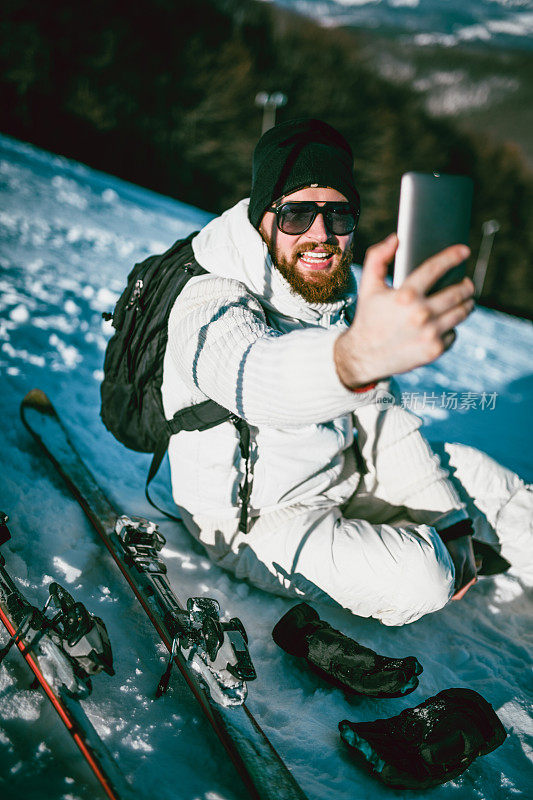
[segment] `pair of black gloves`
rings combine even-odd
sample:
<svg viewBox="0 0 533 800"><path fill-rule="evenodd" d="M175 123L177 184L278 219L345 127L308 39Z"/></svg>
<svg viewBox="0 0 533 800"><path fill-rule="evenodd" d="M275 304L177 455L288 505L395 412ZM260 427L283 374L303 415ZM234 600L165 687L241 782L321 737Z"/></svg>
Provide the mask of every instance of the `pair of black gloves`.
<svg viewBox="0 0 533 800"><path fill-rule="evenodd" d="M341 738L359 762L389 786L397 788L424 789L443 783L463 773L476 757L491 752L506 739L505 730L490 704L475 691L463 688L452 688L443 691L414 708L405 710L395 717L367 723L354 723L344 720L338 724ZM422 667L415 657L389 658L378 654L336 630L320 618L317 612L305 603L300 603L289 611L276 625L272 634L275 642L289 654L303 658L314 672L340 688L368 697L391 698L403 696L417 688Z"/></svg>

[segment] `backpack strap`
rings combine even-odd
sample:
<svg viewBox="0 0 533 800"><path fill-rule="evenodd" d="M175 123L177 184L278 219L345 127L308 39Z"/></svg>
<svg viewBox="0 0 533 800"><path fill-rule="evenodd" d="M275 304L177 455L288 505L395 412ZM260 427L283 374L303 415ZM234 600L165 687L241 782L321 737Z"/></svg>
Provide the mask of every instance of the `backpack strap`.
<svg viewBox="0 0 533 800"><path fill-rule="evenodd" d="M241 506L241 510L239 524L239 530L247 535L248 531L248 509L253 483L253 474L251 469L250 448L250 428L244 419L238 417L233 414L229 418L236 428L239 436L239 443L241 456L245 463L245 473L238 492Z"/></svg>
<svg viewBox="0 0 533 800"><path fill-rule="evenodd" d="M198 430L205 430L215 426L230 418L230 412L210 399L199 404L187 407L175 413L172 419L166 421L166 426L154 450L154 454L151 462L145 485L145 495L149 503L155 508L169 518L175 521L180 521L179 517L159 507L151 498L149 492L149 485L157 473L164 457L168 449L170 437L183 430L191 431Z"/></svg>
<svg viewBox="0 0 533 800"><path fill-rule="evenodd" d="M149 485L157 473L168 448L170 436L165 434L161 438L156 447L150 466L145 485L145 495L150 505L159 511L168 518L181 523L181 518L163 509L152 500L149 493Z"/></svg>
<svg viewBox="0 0 533 800"><path fill-rule="evenodd" d="M205 430L215 426L229 419L232 415L227 409L221 406L214 401L209 399L196 405L192 405L175 413L172 419L167 421L168 436L170 436L183 430L189 431L200 430Z"/></svg>
<svg viewBox="0 0 533 800"><path fill-rule="evenodd" d="M149 503L155 508L169 518L175 521L181 521L180 518L161 508L151 499L148 488L150 483L157 473L167 450L171 435L183 431L206 430L228 420L234 424L239 436L239 444L240 452L245 464L245 473L238 492L241 508L239 523L239 530L244 533L248 533L248 510L253 482L253 474L251 470L250 449L250 429L246 421L230 412L212 400L207 400L197 405L190 406L175 413L172 419L167 421L167 429L160 439L155 450L149 470L145 486L145 495Z"/></svg>

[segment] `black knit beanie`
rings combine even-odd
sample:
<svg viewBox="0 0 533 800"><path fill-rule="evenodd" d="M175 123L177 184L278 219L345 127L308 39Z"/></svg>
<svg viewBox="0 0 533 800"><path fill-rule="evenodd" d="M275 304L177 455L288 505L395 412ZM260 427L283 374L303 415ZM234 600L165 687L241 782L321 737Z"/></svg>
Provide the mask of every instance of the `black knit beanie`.
<svg viewBox="0 0 533 800"><path fill-rule="evenodd" d="M312 185L336 189L358 208L360 203L353 172L353 155L350 145L340 133L328 124L317 119L310 118L286 121L268 130L257 143L253 158L252 185L248 215L252 225L257 229L266 210L282 196Z"/></svg>

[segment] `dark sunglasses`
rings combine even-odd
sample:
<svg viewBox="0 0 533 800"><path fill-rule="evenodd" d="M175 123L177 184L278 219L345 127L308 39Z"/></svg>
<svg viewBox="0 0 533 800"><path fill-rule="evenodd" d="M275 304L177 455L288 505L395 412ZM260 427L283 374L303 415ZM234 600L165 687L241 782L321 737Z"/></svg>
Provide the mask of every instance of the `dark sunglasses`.
<svg viewBox="0 0 533 800"><path fill-rule="evenodd" d="M283 203L278 206L273 206L268 209L276 214L277 228L285 234L296 235L302 234L310 228L318 214L322 215L326 229L336 235L347 235L355 230L359 217L359 209L347 202L325 202L320 205L313 201L295 201Z"/></svg>

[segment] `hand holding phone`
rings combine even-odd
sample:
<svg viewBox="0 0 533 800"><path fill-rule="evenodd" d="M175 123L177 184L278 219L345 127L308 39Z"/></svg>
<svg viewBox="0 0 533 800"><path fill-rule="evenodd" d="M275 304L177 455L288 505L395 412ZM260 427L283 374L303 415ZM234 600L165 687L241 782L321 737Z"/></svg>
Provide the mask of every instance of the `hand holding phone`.
<svg viewBox="0 0 533 800"><path fill-rule="evenodd" d="M334 363L341 382L349 389L354 390L395 374L400 374L433 362L451 346L455 338L455 328L466 319L474 308L474 287L472 281L466 279L456 286L428 296L428 292L436 280L454 265L465 259L470 252L467 246L458 244L433 257L409 276L405 287L396 290L387 283L388 268L397 250L397 236L393 234L367 250L359 285L357 306L354 319L349 328L338 336L334 349Z"/></svg>
<svg viewBox="0 0 533 800"><path fill-rule="evenodd" d="M398 288L409 274L427 259L449 246L455 244L468 244L469 236L473 187L471 179L463 176L435 173L408 172L402 176L397 230L399 243L395 259L393 283L394 288ZM427 294L431 294L447 286L460 282L465 275L465 261L451 269L431 287Z"/></svg>

